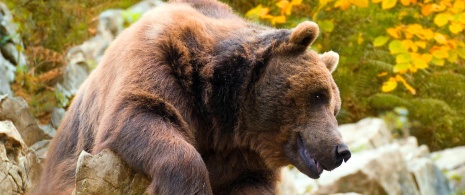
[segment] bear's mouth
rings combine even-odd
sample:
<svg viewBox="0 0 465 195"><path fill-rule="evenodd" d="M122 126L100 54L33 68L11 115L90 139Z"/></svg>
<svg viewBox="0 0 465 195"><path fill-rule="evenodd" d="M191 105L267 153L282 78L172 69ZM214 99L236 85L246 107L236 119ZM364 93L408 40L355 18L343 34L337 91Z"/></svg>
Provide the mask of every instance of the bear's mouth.
<svg viewBox="0 0 465 195"><path fill-rule="evenodd" d="M323 167L318 161L313 158L310 152L305 145L303 140L300 134L298 134L297 139L297 147L298 153L300 157L310 170L316 177L315 179L319 178L319 177L323 171ZM310 177L314 178L311 176L310 176Z"/></svg>

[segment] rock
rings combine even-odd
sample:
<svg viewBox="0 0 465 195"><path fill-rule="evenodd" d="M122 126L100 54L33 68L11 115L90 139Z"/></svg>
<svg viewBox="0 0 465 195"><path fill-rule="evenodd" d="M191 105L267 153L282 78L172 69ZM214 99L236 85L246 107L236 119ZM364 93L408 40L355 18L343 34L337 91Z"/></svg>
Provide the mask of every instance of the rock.
<svg viewBox="0 0 465 195"><path fill-rule="evenodd" d="M82 150L77 163L76 178L76 187L73 192L73 194L94 194L98 195L105 194L111 195L142 194L146 194L146 189L150 183L148 179L132 170L129 166L112 152L109 150L103 150L103 151L93 156Z"/></svg>
<svg viewBox="0 0 465 195"><path fill-rule="evenodd" d="M0 2L0 34L3 36L10 36L11 40L15 43L19 44L21 43L20 36L17 35L17 31L18 27L13 21L13 16L6 5L2 2Z"/></svg>
<svg viewBox="0 0 465 195"><path fill-rule="evenodd" d="M35 119L29 109L26 101L22 97L10 98L4 96L0 98L0 120L11 120L19 132L26 145L29 146L39 141L46 139L51 139L51 136L48 135L43 131L39 128Z"/></svg>
<svg viewBox="0 0 465 195"><path fill-rule="evenodd" d="M31 146L30 145L30 150L34 151L37 157L37 160L39 164L43 167L45 160L47 152L49 146L51 141L49 140L43 140L38 142L37 142Z"/></svg>
<svg viewBox="0 0 465 195"><path fill-rule="evenodd" d="M453 170L462 166L465 166L465 146L462 146L458 147L447 149L440 151L434 152L431 154L433 159L434 159L436 165L442 170Z"/></svg>
<svg viewBox="0 0 465 195"><path fill-rule="evenodd" d="M8 42L6 43L0 47L2 55L11 63L15 65L26 65L26 61L25 57L18 49L15 45L15 44L11 42Z"/></svg>
<svg viewBox="0 0 465 195"><path fill-rule="evenodd" d="M59 92L63 93L66 97L70 97L76 93L80 85L82 84L89 74L87 65L85 63L84 65L79 63L72 63L74 64L69 64L64 68L63 77L63 82L57 84L61 86L62 87L57 87L57 92Z"/></svg>
<svg viewBox="0 0 465 195"><path fill-rule="evenodd" d="M451 190L449 187L449 182L437 166L434 165L433 161L429 158L423 158L416 159L408 162L408 167L409 171L413 176L416 182L418 189L420 190L420 194L425 195L447 194L451 194Z"/></svg>
<svg viewBox="0 0 465 195"><path fill-rule="evenodd" d="M25 194L31 191L35 188L35 184L38 182L41 169L40 165L38 165L35 153L29 150L24 142L21 138L20 134L17 130L12 121L5 120L7 121L0 121L0 191L3 194Z"/></svg>
<svg viewBox="0 0 465 195"><path fill-rule="evenodd" d="M416 138L417 137L410 136L405 139L397 140L396 139L394 143L400 144L399 145L401 146L400 151L403 155L405 160L408 161L416 159L422 157L428 157L429 159L430 155L429 148L425 145L418 146L418 142Z"/></svg>
<svg viewBox="0 0 465 195"><path fill-rule="evenodd" d="M386 145L392 142L393 138L391 133L383 119L375 118L366 118L354 124L350 124L340 125L339 129L345 142L349 147L351 149L352 153L357 152L362 150L378 148L378 147Z"/></svg>
<svg viewBox="0 0 465 195"><path fill-rule="evenodd" d="M13 93L11 89L10 84L13 80L14 81L16 69L16 67L7 60L1 55L0 56L0 95L5 94L12 96L13 96Z"/></svg>
<svg viewBox="0 0 465 195"><path fill-rule="evenodd" d="M123 10L112 9L104 11L100 14L99 19L98 32L105 37L110 38L108 39L114 40L114 39L124 28L123 23L124 25L124 19L122 14Z"/></svg>
<svg viewBox="0 0 465 195"><path fill-rule="evenodd" d="M456 194L461 194L465 193L465 146L461 146L453 148L447 149L441 151L433 152L431 155L434 162L439 168L441 171L445 172L446 176L450 181L456 192Z"/></svg>
<svg viewBox="0 0 465 195"><path fill-rule="evenodd" d="M144 13L151 9L152 8L162 5L164 2L160 0L144 0L146 1L141 1L141 2L136 4L132 6L128 9L130 12L137 13Z"/></svg>
<svg viewBox="0 0 465 195"><path fill-rule="evenodd" d="M287 166L281 170L281 179L279 183L278 184L278 194L287 195L302 195L307 194L313 189L317 187L317 183L312 179L298 171L295 167L291 166Z"/></svg>
<svg viewBox="0 0 465 195"><path fill-rule="evenodd" d="M416 187L415 182L409 173L401 152L399 146L395 144L382 147L377 149L364 151L353 154L352 158L349 161L330 173L323 173L318 182L318 187L311 192L313 194L327 194L353 192L364 194L420 194Z"/></svg>
<svg viewBox="0 0 465 195"><path fill-rule="evenodd" d="M60 108L54 108L52 112L51 123L52 127L57 128L58 128L64 116L66 111L64 110L66 109Z"/></svg>

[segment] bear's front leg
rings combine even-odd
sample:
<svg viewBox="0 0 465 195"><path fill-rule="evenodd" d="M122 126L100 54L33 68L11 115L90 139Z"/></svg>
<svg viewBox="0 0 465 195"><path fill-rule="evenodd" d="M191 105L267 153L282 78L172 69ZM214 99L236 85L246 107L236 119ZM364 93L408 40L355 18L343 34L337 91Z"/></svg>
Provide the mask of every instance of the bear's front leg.
<svg viewBox="0 0 465 195"><path fill-rule="evenodd" d="M129 164L132 168L149 176L152 181L149 187L148 192L152 194L212 194L209 178L208 171L201 156L189 141L194 138L188 138L189 134L174 122L172 118L163 115L158 108L146 107L149 105L139 102L131 102L112 114L103 117L103 121L108 121L99 128L96 138L96 144L92 153L97 153L105 148L109 148L117 154Z"/></svg>

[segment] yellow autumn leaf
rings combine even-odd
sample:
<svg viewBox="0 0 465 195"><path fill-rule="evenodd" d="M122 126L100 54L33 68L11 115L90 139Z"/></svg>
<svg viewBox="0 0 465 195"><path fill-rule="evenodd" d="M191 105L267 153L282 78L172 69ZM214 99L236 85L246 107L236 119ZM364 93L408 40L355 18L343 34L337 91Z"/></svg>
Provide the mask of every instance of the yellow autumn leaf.
<svg viewBox="0 0 465 195"><path fill-rule="evenodd" d="M397 0L382 0L382 9L386 9L385 10L393 8L397 3Z"/></svg>
<svg viewBox="0 0 465 195"><path fill-rule="evenodd" d="M465 59L465 48L461 47L463 48L459 48L456 50L459 56L463 59Z"/></svg>
<svg viewBox="0 0 465 195"><path fill-rule="evenodd" d="M375 47L379 47L385 45L386 43L389 39L389 37L385 36L378 36L378 38L377 36L373 42L373 46Z"/></svg>
<svg viewBox="0 0 465 195"><path fill-rule="evenodd" d="M437 43L441 44L445 44L447 43L447 39L443 34L439 33L435 33L434 38Z"/></svg>
<svg viewBox="0 0 465 195"><path fill-rule="evenodd" d="M448 51L446 50L436 50L432 52L432 54L433 58L442 59L448 58L449 56Z"/></svg>
<svg viewBox="0 0 465 195"><path fill-rule="evenodd" d="M439 13L441 14L437 14L434 19L434 23L438 26L440 27L445 25L450 21L448 20L452 19L452 15L448 13Z"/></svg>
<svg viewBox="0 0 465 195"><path fill-rule="evenodd" d="M410 5L410 0L400 0L400 1L402 5L406 6Z"/></svg>
<svg viewBox="0 0 465 195"><path fill-rule="evenodd" d="M454 13L459 13L464 11L465 7L465 2L462 0L456 0L453 5L451 11Z"/></svg>
<svg viewBox="0 0 465 195"><path fill-rule="evenodd" d="M458 57L458 53L456 51L452 50L450 50L449 53L449 58L448 56L447 61L452 62L450 63L455 63L457 61Z"/></svg>
<svg viewBox="0 0 465 195"><path fill-rule="evenodd" d="M421 12L423 16L428 16L432 11L432 5L430 4L425 4L427 5L423 5L421 8Z"/></svg>
<svg viewBox="0 0 465 195"><path fill-rule="evenodd" d="M336 1L336 2L334 6L337 8L339 7L341 10L345 10L349 7L350 7L351 4L349 0L340 0Z"/></svg>
<svg viewBox="0 0 465 195"><path fill-rule="evenodd" d="M431 40L434 36L434 32L430 29L424 29L420 32L420 36L416 35L421 39L426 40L428 41Z"/></svg>
<svg viewBox="0 0 465 195"><path fill-rule="evenodd" d="M384 71L386 72L382 72L377 75L378 77L382 77L388 75L388 72Z"/></svg>
<svg viewBox="0 0 465 195"><path fill-rule="evenodd" d="M269 10L269 8L265 7L264 8L261 4L248 11L245 15L248 18L253 19L264 18L264 16L268 14Z"/></svg>
<svg viewBox="0 0 465 195"><path fill-rule="evenodd" d="M356 5L357 7L364 8L368 7L369 2L367 1L369 0L349 0L350 3Z"/></svg>
<svg viewBox="0 0 465 195"><path fill-rule="evenodd" d="M406 50L410 49L414 52L417 52L418 48L418 46L411 40L403 40L402 43L402 47L406 49Z"/></svg>
<svg viewBox="0 0 465 195"><path fill-rule="evenodd" d="M420 69L424 69L428 68L428 65L425 61L421 60L413 60L412 63L415 68Z"/></svg>
<svg viewBox="0 0 465 195"><path fill-rule="evenodd" d="M319 0L319 6L326 6L324 5L328 4L328 2L332 1L330 0Z"/></svg>
<svg viewBox="0 0 465 195"><path fill-rule="evenodd" d="M415 34L424 29L423 28L420 24L411 24L407 26L407 31L413 34Z"/></svg>
<svg viewBox="0 0 465 195"><path fill-rule="evenodd" d="M463 25L459 23L453 23L450 25L449 26L450 33L451 32L455 34L457 34L463 30Z"/></svg>
<svg viewBox="0 0 465 195"><path fill-rule="evenodd" d="M443 66L445 64L445 60L444 59L440 59L432 57L434 58L431 60L432 63L439 66Z"/></svg>
<svg viewBox="0 0 465 195"><path fill-rule="evenodd" d="M400 64L397 64L393 66L393 71L394 73L398 73L402 74L406 73L409 68L410 67L411 67L410 63L404 63Z"/></svg>
<svg viewBox="0 0 465 195"><path fill-rule="evenodd" d="M285 23L286 21L286 17L283 15L279 16L273 16L271 19L271 23L272 25Z"/></svg>
<svg viewBox="0 0 465 195"><path fill-rule="evenodd" d="M292 0L291 3L291 5L301 5L302 1L303 0Z"/></svg>
<svg viewBox="0 0 465 195"><path fill-rule="evenodd" d="M277 7L281 8L281 15L287 14L285 15L290 15L292 10L292 5L289 1L285 0L282 0L277 3L276 4Z"/></svg>
<svg viewBox="0 0 465 195"><path fill-rule="evenodd" d="M400 38L399 31L395 28L389 28L386 30L388 34L392 37L397 39Z"/></svg>
<svg viewBox="0 0 465 195"><path fill-rule="evenodd" d="M410 54L408 53L401 53L397 55L396 58L396 63L399 64L403 64L408 63L410 62L412 58Z"/></svg>
<svg viewBox="0 0 465 195"><path fill-rule="evenodd" d="M421 55L421 57L425 62L429 63L432 59L433 58L431 54L425 54Z"/></svg>
<svg viewBox="0 0 465 195"><path fill-rule="evenodd" d="M363 35L364 34L360 33L358 34L357 43L360 45L364 42Z"/></svg>
<svg viewBox="0 0 465 195"><path fill-rule="evenodd" d="M398 81L400 81L411 93L415 95L416 94L416 90L410 85L407 82L404 78L399 75L396 75L395 79Z"/></svg>
<svg viewBox="0 0 465 195"><path fill-rule="evenodd" d="M395 78L391 77L388 81L384 82L382 86L382 92L389 92L394 90L397 86L397 80Z"/></svg>
<svg viewBox="0 0 465 195"><path fill-rule="evenodd" d="M382 0L372 0L372 3L378 3L382 2Z"/></svg>
<svg viewBox="0 0 465 195"><path fill-rule="evenodd" d="M424 49L426 48L426 42L424 41L417 41L413 42L416 43L414 44L421 48Z"/></svg>

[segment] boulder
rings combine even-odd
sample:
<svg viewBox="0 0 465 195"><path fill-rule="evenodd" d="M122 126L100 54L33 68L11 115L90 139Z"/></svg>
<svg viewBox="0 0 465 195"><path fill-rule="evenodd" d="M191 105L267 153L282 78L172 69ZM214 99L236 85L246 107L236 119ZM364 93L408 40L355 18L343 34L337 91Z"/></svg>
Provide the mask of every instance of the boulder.
<svg viewBox="0 0 465 195"><path fill-rule="evenodd" d="M324 173L318 180L318 187L311 192L313 194L327 194L353 192L365 194L420 194L417 188L414 180L409 173L408 169L398 145L389 145L373 150L369 150L357 153L355 153L349 161L330 173Z"/></svg>
<svg viewBox="0 0 465 195"><path fill-rule="evenodd" d="M13 95L13 93L10 86L10 82L14 81L16 68L17 65L26 65L26 59L24 55L20 50L24 48L22 42L18 33L17 32L17 25L13 21L13 16L7 7L4 3L0 2L0 33L2 40L2 44L0 44L0 95L7 94L11 96Z"/></svg>
<svg viewBox="0 0 465 195"><path fill-rule="evenodd" d="M434 152L431 155L434 162L439 168L441 170L446 174L446 176L450 181L452 185L456 191L456 194L465 194L465 146L458 146L460 147L451 148L440 151Z"/></svg>
<svg viewBox="0 0 465 195"><path fill-rule="evenodd" d="M22 139L20 134L17 130L12 121L6 120L0 122L0 191L3 194L25 194L32 191L35 187L35 185L38 181L41 170L40 166L37 162L37 158L34 152L30 151Z"/></svg>
<svg viewBox="0 0 465 195"><path fill-rule="evenodd" d="M0 120L11 120L19 132L26 145L29 146L39 141L47 139L51 139L51 135L46 134L42 129L40 129L34 117L30 111L27 103L22 97L18 97L12 98L5 96L0 96Z"/></svg>
<svg viewBox="0 0 465 195"><path fill-rule="evenodd" d="M461 146L459 147L451 148L440 151L434 152L431 154L433 159L434 159L436 165L442 170L448 170L448 171L456 169L462 167L460 166L465 166L465 146Z"/></svg>
<svg viewBox="0 0 465 195"><path fill-rule="evenodd" d="M377 148L385 145L391 143L393 139L391 132L384 121L384 120L377 118L367 118L353 124L340 125L339 129L346 144L347 144L353 153L358 151Z"/></svg>
<svg viewBox="0 0 465 195"><path fill-rule="evenodd" d="M16 69L16 67L7 60L0 54L0 95L2 95L4 94L12 96L13 94L10 85L11 82L14 81Z"/></svg>
<svg viewBox="0 0 465 195"><path fill-rule="evenodd" d="M103 150L103 151L93 156L82 150L77 163L76 176L76 186L73 192L74 195L81 194L90 194L101 195L105 194L112 195L148 194L145 192L150 182L145 176L144 176L135 172L123 161L112 152L109 150Z"/></svg>
<svg viewBox="0 0 465 195"><path fill-rule="evenodd" d="M49 146L51 141L49 140L44 140L37 142L28 148L30 148L30 150L34 151L37 157L37 160L39 164L43 167L45 160L47 152Z"/></svg>
<svg viewBox="0 0 465 195"><path fill-rule="evenodd" d="M444 175L440 170L433 162L430 158L421 157L408 162L408 167L410 174L414 177L417 187L422 195L450 194L451 194L451 190L449 186L449 182Z"/></svg>

